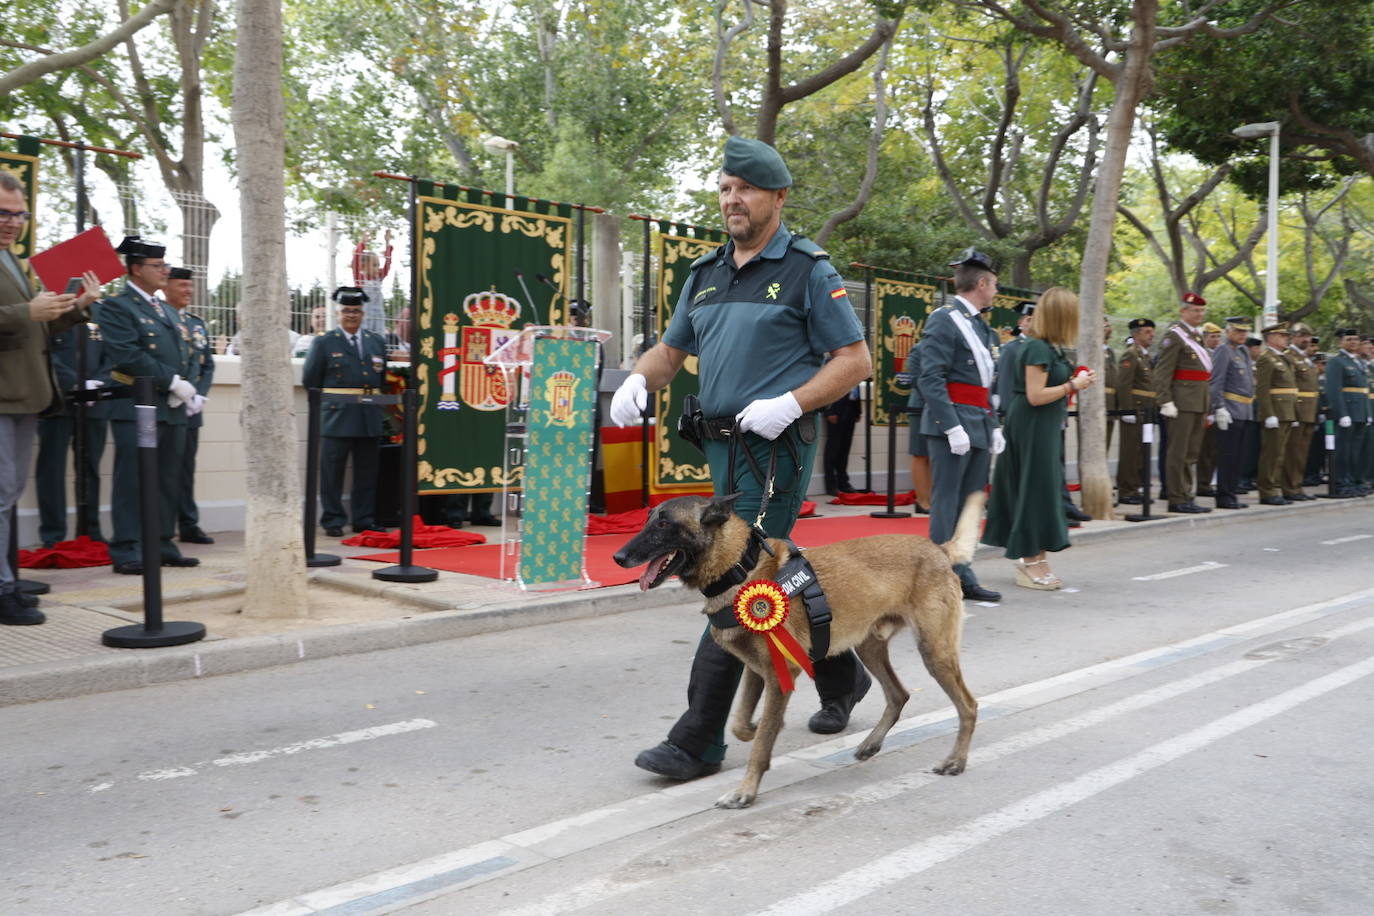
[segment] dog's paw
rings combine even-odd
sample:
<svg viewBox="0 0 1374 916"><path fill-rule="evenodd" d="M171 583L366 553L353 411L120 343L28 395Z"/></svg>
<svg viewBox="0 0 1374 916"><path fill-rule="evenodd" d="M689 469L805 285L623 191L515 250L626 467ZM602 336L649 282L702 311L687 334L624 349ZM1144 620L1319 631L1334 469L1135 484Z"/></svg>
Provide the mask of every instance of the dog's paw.
<svg viewBox="0 0 1374 916"><path fill-rule="evenodd" d="M736 739L742 742L749 742L753 740L757 732L757 723L750 722L745 724L734 724L731 731Z"/></svg>
<svg viewBox="0 0 1374 916"><path fill-rule="evenodd" d="M965 770L966 761L961 759L950 758L937 767L933 768L933 772L940 775L959 775Z"/></svg>
<svg viewBox="0 0 1374 916"><path fill-rule="evenodd" d="M865 741L856 748L854 755L855 759L862 761L869 759L877 754L881 749L882 745L882 741L873 742Z"/></svg>
<svg viewBox="0 0 1374 916"><path fill-rule="evenodd" d="M756 796L741 789L735 789L721 796L716 802L716 807L727 809L738 809L750 806L754 801Z"/></svg>

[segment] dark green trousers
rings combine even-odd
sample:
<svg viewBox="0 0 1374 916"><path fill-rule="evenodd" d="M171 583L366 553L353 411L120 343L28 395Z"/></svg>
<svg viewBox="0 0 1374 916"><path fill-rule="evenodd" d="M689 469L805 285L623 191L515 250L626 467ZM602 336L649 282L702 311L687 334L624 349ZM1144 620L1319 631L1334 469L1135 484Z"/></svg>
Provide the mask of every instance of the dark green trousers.
<svg viewBox="0 0 1374 916"><path fill-rule="evenodd" d="M353 474L351 492L351 518L354 531L359 532L374 527L377 477L380 444L378 437L346 437L322 436L320 448L320 525L325 528L342 527L347 519L342 503L342 492L345 467L351 454L353 463Z"/></svg>
<svg viewBox="0 0 1374 916"><path fill-rule="evenodd" d="M109 543L110 556L113 564L142 562L142 538L151 534L143 531L141 515L140 459L135 421L112 420L110 424L115 446L115 459L111 501L113 535ZM157 442L159 529L156 533L160 543L159 555L164 560L181 556L180 551L173 541L180 490L182 452L187 426L157 423Z"/></svg>
<svg viewBox="0 0 1374 916"><path fill-rule="evenodd" d="M40 515L39 536L44 545L66 540L67 528L67 455L69 448L73 448L72 462L75 463L74 442L75 417L69 414L40 419L38 430L38 452L35 470L35 483ZM86 446L85 481L89 512L88 531L73 531L73 537L85 534L93 539L101 539L99 515L100 467L107 434L107 420L87 418L85 426Z"/></svg>
<svg viewBox="0 0 1374 916"><path fill-rule="evenodd" d="M178 528L183 532L199 527L199 513L194 494L196 458L198 446L200 427L187 426L181 470L180 489L178 500Z"/></svg>

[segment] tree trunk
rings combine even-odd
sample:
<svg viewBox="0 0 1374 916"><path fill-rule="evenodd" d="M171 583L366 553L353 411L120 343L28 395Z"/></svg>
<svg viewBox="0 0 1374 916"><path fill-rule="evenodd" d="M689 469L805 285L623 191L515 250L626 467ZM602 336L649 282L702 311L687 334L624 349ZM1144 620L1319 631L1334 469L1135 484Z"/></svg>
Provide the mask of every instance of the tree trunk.
<svg viewBox="0 0 1374 916"><path fill-rule="evenodd" d="M285 262L284 107L281 82L283 54L281 0L239 0L232 118L238 157L243 259L243 344L241 425L247 462L246 557L247 587L244 614L255 616L305 616L309 612L303 540L300 521L302 499L298 468L293 383L285 340L284 310L287 294Z"/></svg>
<svg viewBox="0 0 1374 916"><path fill-rule="evenodd" d="M1079 473L1084 511L1095 518L1112 519L1112 480L1108 472L1104 387L1111 381L1103 377L1104 363L1102 343L1105 289L1117 208L1137 107L1150 82L1150 58L1154 47L1158 0L1135 0L1133 14L1134 24L1129 48L1114 81L1115 95L1108 121L1105 148L1094 191L1091 216L1080 273L1080 304L1079 362L1097 372L1100 381L1079 396Z"/></svg>

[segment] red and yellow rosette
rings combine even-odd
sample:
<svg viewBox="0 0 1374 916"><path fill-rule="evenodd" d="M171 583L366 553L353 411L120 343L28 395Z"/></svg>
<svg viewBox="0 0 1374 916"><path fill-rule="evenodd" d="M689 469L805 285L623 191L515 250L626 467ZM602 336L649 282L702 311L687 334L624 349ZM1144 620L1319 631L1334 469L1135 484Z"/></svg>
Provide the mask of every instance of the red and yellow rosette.
<svg viewBox="0 0 1374 916"><path fill-rule="evenodd" d="M738 590L734 604L735 617L742 626L765 637L774 669L783 693L796 689L788 663L798 666L814 679L814 669L807 653L788 630L783 625L789 613L789 597L775 581L761 579L748 582Z"/></svg>

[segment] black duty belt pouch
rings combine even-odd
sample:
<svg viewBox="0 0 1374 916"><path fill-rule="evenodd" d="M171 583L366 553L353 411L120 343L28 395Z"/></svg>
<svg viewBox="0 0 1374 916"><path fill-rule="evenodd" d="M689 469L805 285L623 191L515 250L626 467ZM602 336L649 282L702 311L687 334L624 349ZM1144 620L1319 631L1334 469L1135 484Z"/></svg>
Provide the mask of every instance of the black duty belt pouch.
<svg viewBox="0 0 1374 916"><path fill-rule="evenodd" d="M695 447L700 451L704 451L702 444L702 433L704 425L704 418L699 399L695 394L687 394L683 400L683 410L678 419L677 430L679 437Z"/></svg>

